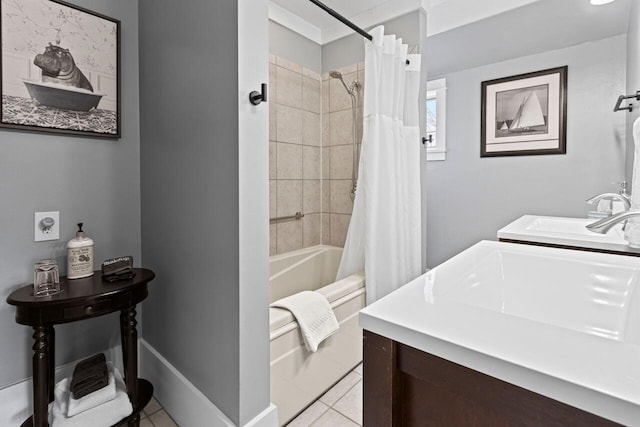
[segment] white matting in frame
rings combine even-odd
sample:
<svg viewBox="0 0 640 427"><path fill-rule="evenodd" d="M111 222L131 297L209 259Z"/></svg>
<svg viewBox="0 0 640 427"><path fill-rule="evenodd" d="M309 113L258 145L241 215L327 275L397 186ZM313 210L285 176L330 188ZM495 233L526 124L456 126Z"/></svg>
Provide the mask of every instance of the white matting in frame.
<svg viewBox="0 0 640 427"><path fill-rule="evenodd" d="M548 154L566 154L566 90L567 66L558 68L530 73L482 82L482 124L481 157Z"/></svg>

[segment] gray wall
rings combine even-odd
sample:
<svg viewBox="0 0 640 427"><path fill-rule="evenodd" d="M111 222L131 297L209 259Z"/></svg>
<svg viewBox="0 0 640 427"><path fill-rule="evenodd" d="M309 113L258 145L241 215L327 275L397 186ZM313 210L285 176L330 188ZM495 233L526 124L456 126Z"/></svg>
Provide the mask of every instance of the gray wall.
<svg viewBox="0 0 640 427"><path fill-rule="evenodd" d="M585 0L540 0L533 3L429 37L429 78L433 79L451 72L495 63L506 60L568 47L589 41L595 41L625 33L630 3L638 3L634 0L620 0L602 7L595 7ZM542 22L544 30L540 31Z"/></svg>
<svg viewBox="0 0 640 427"><path fill-rule="evenodd" d="M625 94L632 94L640 90L640 5L637 1L633 1L631 7L629 18L629 28L627 36L627 77ZM640 103L635 100L631 99L625 102L630 102L634 104L634 111L630 113L624 112L618 113L626 115L627 133L626 179L630 187L632 182L634 155L634 149L635 145L632 131L634 122L640 115ZM629 192L633 191L630 188Z"/></svg>
<svg viewBox="0 0 640 427"><path fill-rule="evenodd" d="M241 390L241 308L246 305L240 294L239 164L238 41L238 1L222 1L196 0L178 3L172 0L140 0L141 135L142 217L142 247L145 264L157 272L148 300L144 303L145 325L143 337L236 424L241 422L241 396L250 393L250 389ZM267 213L265 201L265 236L264 263L267 257ZM262 368L262 346L253 360ZM264 63L265 78L267 67L267 47L265 42ZM265 362L263 371L268 385L268 368ZM263 305L265 314L268 306L266 290ZM268 323L266 316L261 327L266 331ZM266 148L267 123L265 118L264 131ZM253 328L252 322L247 322L242 328ZM267 158L265 153L265 189Z"/></svg>
<svg viewBox="0 0 640 427"><path fill-rule="evenodd" d="M495 240L497 230L524 214L533 214L584 217L589 207L583 202L588 197L614 188L610 183L624 177L625 119L624 114L612 112L613 100L625 90L626 39L623 35L564 49L547 52L447 74L447 159L443 162L428 162L427 167L427 210L428 266L433 267L482 239ZM564 65L568 65L567 155L560 155L480 158L480 85L481 81Z"/></svg>
<svg viewBox="0 0 640 427"><path fill-rule="evenodd" d="M273 21L269 21L269 52L276 55L294 62L318 73L322 72L321 61L322 57L320 45L281 25Z"/></svg>
<svg viewBox="0 0 640 427"><path fill-rule="evenodd" d="M322 72L326 72L359 62L364 61L364 37L355 33L322 46ZM421 28L420 21L422 12L415 11L382 23L385 27L385 34L395 34L403 38L403 43L407 44L411 47L420 44L421 36Z"/></svg>
<svg viewBox="0 0 640 427"><path fill-rule="evenodd" d="M140 169L138 59L138 14L137 1L125 0L74 0L73 4L122 20L122 139L111 140L0 130L0 253L0 288L3 302L13 289L33 281L32 265L35 260L54 257L66 271L66 242L75 236L75 223L83 220L87 234L95 240L96 269L105 258L132 254L137 265L141 263L140 212ZM85 357L119 343L118 314L104 318L56 327L57 336L56 359L58 365ZM2 303L0 307L0 388L31 376L31 330L14 322L14 308ZM33 215L35 211L51 211L60 210L60 241L33 243Z"/></svg>

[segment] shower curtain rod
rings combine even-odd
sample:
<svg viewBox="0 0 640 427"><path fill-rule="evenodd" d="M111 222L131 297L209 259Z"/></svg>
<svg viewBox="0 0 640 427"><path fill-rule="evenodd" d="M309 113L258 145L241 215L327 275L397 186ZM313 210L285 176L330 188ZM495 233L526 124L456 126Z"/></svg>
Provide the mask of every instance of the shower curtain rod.
<svg viewBox="0 0 640 427"><path fill-rule="evenodd" d="M363 29L359 27L337 12L318 0L308 0L326 12L358 33L372 42L373 37ZM409 65L410 61L406 59L406 64Z"/></svg>
<svg viewBox="0 0 640 427"><path fill-rule="evenodd" d="M332 16L369 40L372 41L373 37L363 29L357 26L346 18L327 6L323 3L317 0L308 0L325 11Z"/></svg>

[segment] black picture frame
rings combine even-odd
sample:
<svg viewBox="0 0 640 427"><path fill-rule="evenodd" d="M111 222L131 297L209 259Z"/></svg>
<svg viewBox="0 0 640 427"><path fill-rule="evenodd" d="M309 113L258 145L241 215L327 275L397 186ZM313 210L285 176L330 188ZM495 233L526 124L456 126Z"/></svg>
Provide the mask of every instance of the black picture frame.
<svg viewBox="0 0 640 427"><path fill-rule="evenodd" d="M61 0L0 0L0 40L2 47L0 58L0 128L103 138L121 138L121 24L118 20Z"/></svg>
<svg viewBox="0 0 640 427"><path fill-rule="evenodd" d="M568 66L554 68L485 81L481 82L481 157L518 156L557 154L566 154L567 86Z"/></svg>

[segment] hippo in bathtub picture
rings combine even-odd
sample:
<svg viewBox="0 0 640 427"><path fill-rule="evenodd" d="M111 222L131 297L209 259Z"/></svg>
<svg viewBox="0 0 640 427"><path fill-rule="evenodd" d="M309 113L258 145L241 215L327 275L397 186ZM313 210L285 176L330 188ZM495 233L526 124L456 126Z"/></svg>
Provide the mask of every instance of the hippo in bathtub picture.
<svg viewBox="0 0 640 427"><path fill-rule="evenodd" d="M42 82L29 81L25 80L24 82L32 98L40 104L54 108L81 111L88 111L97 107L104 94L94 94L94 89L90 81L77 65L70 51L59 46L49 43L44 52L35 56L34 64L42 70Z"/></svg>
<svg viewBox="0 0 640 427"><path fill-rule="evenodd" d="M88 79L77 66L69 50L49 43L49 46L45 47L45 52L37 55L34 60L34 64L42 69L42 81L47 82L56 83L88 90L94 92L93 87Z"/></svg>

